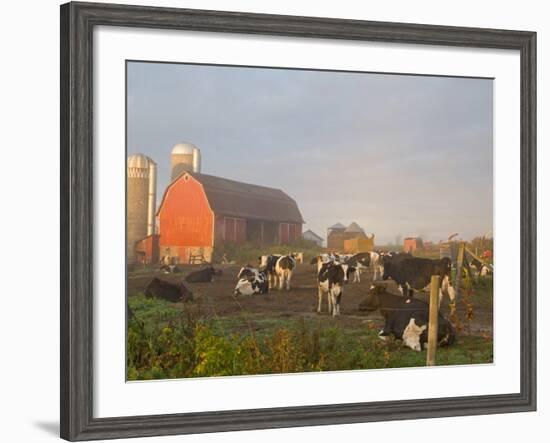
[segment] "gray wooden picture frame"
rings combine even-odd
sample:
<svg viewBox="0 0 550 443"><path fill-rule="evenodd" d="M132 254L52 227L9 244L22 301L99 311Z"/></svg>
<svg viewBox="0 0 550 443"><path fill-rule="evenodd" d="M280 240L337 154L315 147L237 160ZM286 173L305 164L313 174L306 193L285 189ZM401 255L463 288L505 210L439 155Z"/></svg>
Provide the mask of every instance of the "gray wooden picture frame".
<svg viewBox="0 0 550 443"><path fill-rule="evenodd" d="M69 3L61 6L61 110L60 121L61 143L61 301L60 305L61 327L61 437L70 441L304 426L530 411L536 410L536 33L530 32L304 17L88 3ZM521 60L521 292L520 332L521 336L521 393L492 395L294 407L139 416L97 418L93 417L93 213L93 124L92 79L93 29L98 25L257 34L313 38L357 40L483 48L513 49L519 51Z"/></svg>

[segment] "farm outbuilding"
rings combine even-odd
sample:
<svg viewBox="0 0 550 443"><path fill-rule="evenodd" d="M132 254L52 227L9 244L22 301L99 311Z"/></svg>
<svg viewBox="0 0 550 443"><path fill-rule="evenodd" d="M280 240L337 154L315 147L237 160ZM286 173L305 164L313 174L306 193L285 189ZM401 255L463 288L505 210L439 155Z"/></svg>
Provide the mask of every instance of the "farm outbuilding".
<svg viewBox="0 0 550 443"><path fill-rule="evenodd" d="M324 239L311 230L309 229L302 233L302 239L313 243L322 248Z"/></svg>
<svg viewBox="0 0 550 443"><path fill-rule="evenodd" d="M206 261L211 261L213 248L216 244L226 242L240 243L251 242L262 246L278 244L290 244L301 239L303 219L296 202L280 189L244 183L219 177L189 171L185 171L175 179L166 189L157 213L158 220L160 256L176 257L180 263L188 263L192 257L200 256Z"/></svg>
<svg viewBox="0 0 550 443"><path fill-rule="evenodd" d="M152 234L139 241L135 245L135 259L137 263L142 264L147 264L158 263L159 259L159 235L156 234Z"/></svg>
<svg viewBox="0 0 550 443"><path fill-rule="evenodd" d="M327 249L333 251L338 251L343 249L344 235L344 231L346 230L346 226L340 223L336 223L328 228L327 233Z"/></svg>
<svg viewBox="0 0 550 443"><path fill-rule="evenodd" d="M369 251L373 249L374 245L374 233L370 238L366 235L364 230L355 222L353 222L347 227L340 223L337 223L328 228L327 241L327 247L329 251L346 252L346 244L348 245L347 248L356 252L366 252L361 249L367 248L367 244L371 245ZM359 240L367 240L365 241L359 242ZM362 251L354 251L358 249ZM368 240L371 243L367 243Z"/></svg>
<svg viewBox="0 0 550 443"><path fill-rule="evenodd" d="M422 238L418 237L408 237L404 239L403 250L404 252L411 253L417 250L418 249L423 249L424 247Z"/></svg>
<svg viewBox="0 0 550 443"><path fill-rule="evenodd" d="M344 240L344 245L343 252L349 254L357 254L357 253L373 251L374 249L374 233L371 237L367 238L355 238Z"/></svg>

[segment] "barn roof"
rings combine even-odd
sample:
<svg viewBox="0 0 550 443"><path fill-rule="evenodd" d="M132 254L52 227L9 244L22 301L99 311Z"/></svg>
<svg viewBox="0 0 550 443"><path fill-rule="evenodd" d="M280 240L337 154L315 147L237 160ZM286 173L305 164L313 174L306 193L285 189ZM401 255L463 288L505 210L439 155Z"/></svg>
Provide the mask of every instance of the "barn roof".
<svg viewBox="0 0 550 443"><path fill-rule="evenodd" d="M308 234L312 236L317 238L319 240L324 240L323 238L314 232L310 229L308 229L308 230L302 233L302 237L303 237Z"/></svg>
<svg viewBox="0 0 550 443"><path fill-rule="evenodd" d="M338 222L338 223L335 224L329 227L328 229L344 229L347 227L342 224Z"/></svg>
<svg viewBox="0 0 550 443"><path fill-rule="evenodd" d="M346 229L345 232L350 233L364 233L364 231L356 222L352 222Z"/></svg>
<svg viewBox="0 0 550 443"><path fill-rule="evenodd" d="M171 183L173 183L180 179L183 175L188 174L202 184L211 208L215 214L268 221L282 222L305 223L295 201L280 189L245 183L210 175L193 172L184 172ZM166 195L169 185L162 199L161 206Z"/></svg>

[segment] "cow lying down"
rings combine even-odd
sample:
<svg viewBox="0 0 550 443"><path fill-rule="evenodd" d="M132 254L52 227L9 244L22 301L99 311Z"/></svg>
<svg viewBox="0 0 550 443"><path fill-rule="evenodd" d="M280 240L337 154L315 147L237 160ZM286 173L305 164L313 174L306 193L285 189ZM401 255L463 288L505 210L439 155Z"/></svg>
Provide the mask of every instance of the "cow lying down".
<svg viewBox="0 0 550 443"><path fill-rule="evenodd" d="M144 292L147 298L159 298L173 303L180 302L185 302L193 300L193 293L182 283L176 284L155 278L147 286Z"/></svg>
<svg viewBox="0 0 550 443"><path fill-rule="evenodd" d="M392 334L396 339L402 340L404 345L419 352L428 340L429 306L426 302L413 298L406 298L388 293L383 285L373 285L365 299L359 304L359 310L370 312L379 310L385 319L384 329L379 333L380 338L384 339ZM455 330L451 323L439 313L438 318L438 346L451 345L455 339Z"/></svg>
<svg viewBox="0 0 550 443"><path fill-rule="evenodd" d="M258 270L250 267L243 267L239 273L238 277L239 279L234 291L234 296L243 295L248 296L256 294L267 294L269 290L269 284L267 272L262 270Z"/></svg>
<svg viewBox="0 0 550 443"><path fill-rule="evenodd" d="M186 276L185 281L191 283L209 283L213 281L215 275L217 276L222 274L222 271L214 269L212 266L208 266L208 267L192 272Z"/></svg>

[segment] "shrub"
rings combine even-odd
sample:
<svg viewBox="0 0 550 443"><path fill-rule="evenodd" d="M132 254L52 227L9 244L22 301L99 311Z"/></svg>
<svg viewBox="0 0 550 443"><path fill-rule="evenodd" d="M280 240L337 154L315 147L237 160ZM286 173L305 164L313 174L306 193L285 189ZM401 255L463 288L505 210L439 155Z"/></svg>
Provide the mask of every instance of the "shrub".
<svg viewBox="0 0 550 443"><path fill-rule="evenodd" d="M287 321L279 321L266 328L257 336L248 321L244 332L229 332L226 328L234 330L235 325L223 319L205 317L198 306L186 305L179 310L158 300L150 302L139 297L132 297L130 304L133 315L129 318L127 341L127 378L131 380L263 374L417 366L425 365L425 353L412 351L403 347L401 342L393 340L380 341L375 328L366 327L359 331L347 331L330 319ZM492 361L492 337L461 337L461 345L438 349L438 364L463 364Z"/></svg>

